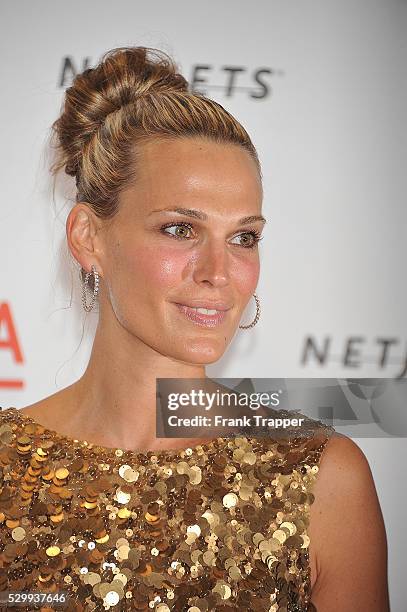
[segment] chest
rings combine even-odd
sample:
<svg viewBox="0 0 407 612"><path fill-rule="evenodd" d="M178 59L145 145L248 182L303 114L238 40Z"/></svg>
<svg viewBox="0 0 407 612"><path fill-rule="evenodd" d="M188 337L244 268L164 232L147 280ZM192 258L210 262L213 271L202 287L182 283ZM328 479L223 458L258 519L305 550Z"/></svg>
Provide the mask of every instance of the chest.
<svg viewBox="0 0 407 612"><path fill-rule="evenodd" d="M247 447L224 449L222 453L164 459L151 458L135 461L125 457L63 455L58 449L38 448L26 456L16 455L3 471L3 486L0 496L2 564L7 573L10 588L29 588L66 589L72 602L84 602L89 610L103 604L117 609L200 610L247 608L262 610L304 611L309 591L309 575L307 519L310 500L308 470L282 468L281 462L273 461L273 455Z"/></svg>

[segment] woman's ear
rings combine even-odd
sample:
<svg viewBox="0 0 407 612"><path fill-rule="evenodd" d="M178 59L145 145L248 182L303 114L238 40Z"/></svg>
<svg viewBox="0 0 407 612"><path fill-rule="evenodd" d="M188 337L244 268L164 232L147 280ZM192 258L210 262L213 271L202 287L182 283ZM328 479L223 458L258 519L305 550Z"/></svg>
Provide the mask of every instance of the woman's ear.
<svg viewBox="0 0 407 612"><path fill-rule="evenodd" d="M90 271L92 263L96 266L99 272L102 272L101 267L100 255L102 248L98 234L100 227L98 219L88 204L84 202L80 202L73 207L68 216L66 222L66 233L68 246L73 256L85 271Z"/></svg>

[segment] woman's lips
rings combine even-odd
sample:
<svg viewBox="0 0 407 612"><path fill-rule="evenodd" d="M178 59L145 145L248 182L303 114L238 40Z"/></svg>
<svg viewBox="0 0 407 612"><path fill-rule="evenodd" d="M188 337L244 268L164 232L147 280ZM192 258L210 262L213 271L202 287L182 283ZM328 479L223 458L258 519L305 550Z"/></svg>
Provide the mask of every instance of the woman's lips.
<svg viewBox="0 0 407 612"><path fill-rule="evenodd" d="M216 314L206 314L199 312L195 309L182 304L175 303L179 311L188 319L194 323L206 327L214 327L222 323L225 318L228 311L227 310L217 311Z"/></svg>

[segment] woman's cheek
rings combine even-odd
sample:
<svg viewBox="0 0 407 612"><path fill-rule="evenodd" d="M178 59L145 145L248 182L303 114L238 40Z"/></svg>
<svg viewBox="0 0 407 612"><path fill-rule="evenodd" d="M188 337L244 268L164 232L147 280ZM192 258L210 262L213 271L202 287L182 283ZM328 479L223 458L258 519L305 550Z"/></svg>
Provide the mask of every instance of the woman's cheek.
<svg viewBox="0 0 407 612"><path fill-rule="evenodd" d="M170 287L182 280L182 271L187 263L188 257L186 253L172 248L161 248L145 249L138 259L138 266L143 271L143 275L150 284L157 283L156 287Z"/></svg>
<svg viewBox="0 0 407 612"><path fill-rule="evenodd" d="M247 261L240 260L237 265L232 268L231 276L235 285L242 294L252 294L257 286L260 271L258 258L252 261L246 260Z"/></svg>

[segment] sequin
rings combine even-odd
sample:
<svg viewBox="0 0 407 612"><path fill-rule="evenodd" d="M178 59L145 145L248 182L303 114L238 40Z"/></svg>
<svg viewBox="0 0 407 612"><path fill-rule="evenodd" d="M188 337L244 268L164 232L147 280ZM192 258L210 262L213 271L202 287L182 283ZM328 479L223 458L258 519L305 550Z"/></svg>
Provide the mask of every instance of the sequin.
<svg viewBox="0 0 407 612"><path fill-rule="evenodd" d="M309 557L309 509L314 500L312 491L323 449L334 429L315 420L312 435L287 439L243 436L215 439L207 443L183 449L138 452L103 447L62 435L46 428L15 408L0 411L0 590L66 591L69 595L68 612L144 610L159 612L204 612L248 609L271 612L304 612L312 610Z"/></svg>

